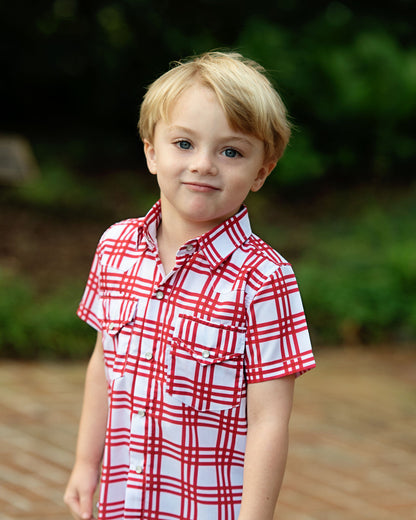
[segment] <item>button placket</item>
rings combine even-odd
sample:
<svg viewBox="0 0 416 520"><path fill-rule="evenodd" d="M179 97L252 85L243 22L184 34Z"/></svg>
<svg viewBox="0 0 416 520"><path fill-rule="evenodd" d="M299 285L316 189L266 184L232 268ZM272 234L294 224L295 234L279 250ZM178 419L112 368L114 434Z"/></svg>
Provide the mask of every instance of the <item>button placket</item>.
<svg viewBox="0 0 416 520"><path fill-rule="evenodd" d="M137 474L142 474L144 471L144 466L143 461L139 461L135 462L132 462L129 469Z"/></svg>
<svg viewBox="0 0 416 520"><path fill-rule="evenodd" d="M132 418L131 429L132 433L142 437L146 426L146 408L138 408L134 414ZM145 454L132 451L130 457L130 470L138 475L142 474L145 470L145 466L144 462L145 458Z"/></svg>

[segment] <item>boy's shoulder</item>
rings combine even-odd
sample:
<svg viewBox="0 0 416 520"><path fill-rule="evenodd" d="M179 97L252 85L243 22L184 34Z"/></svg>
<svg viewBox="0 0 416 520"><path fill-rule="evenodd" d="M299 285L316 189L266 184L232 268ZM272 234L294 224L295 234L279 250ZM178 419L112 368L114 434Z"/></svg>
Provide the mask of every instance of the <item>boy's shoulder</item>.
<svg viewBox="0 0 416 520"><path fill-rule="evenodd" d="M267 263L271 263L271 266L280 267L285 265L289 266L290 264L282 255L269 244L264 240L254 233L252 233L246 245L252 254Z"/></svg>
<svg viewBox="0 0 416 520"><path fill-rule="evenodd" d="M276 291L275 287L295 283L295 278L292 266L281 254L269 244L253 232L248 239L242 245L233 262L233 270L237 267L239 274L233 286L237 287L240 283L244 284L245 291L249 301L253 300L257 293L261 290Z"/></svg>
<svg viewBox="0 0 416 520"><path fill-rule="evenodd" d="M140 240L143 227L145 221L144 217L136 217L127 219L114 223L103 233L99 241L97 252L101 257L106 256L116 255L118 256L128 254L129 251L136 251Z"/></svg>
<svg viewBox="0 0 416 520"><path fill-rule="evenodd" d="M101 239L105 239L120 235L120 234L124 235L127 232L137 230L143 226L145 218L143 217L134 217L119 221L109 226L103 234Z"/></svg>
<svg viewBox="0 0 416 520"><path fill-rule="evenodd" d="M247 284L246 289L253 296L265 284L286 281L293 278L294 275L292 265L277 251L269 244L253 232L248 239L241 247L240 251L237 255L238 258L234 258L235 263L238 267L240 273L239 280L244 278Z"/></svg>
<svg viewBox="0 0 416 520"><path fill-rule="evenodd" d="M143 226L144 222L144 217L136 217L123 220L115 223L110 226L105 230L100 239L100 244L110 241L111 242L117 241L118 239L122 239L124 241L128 240L129 238L133 238L133 235L139 232Z"/></svg>

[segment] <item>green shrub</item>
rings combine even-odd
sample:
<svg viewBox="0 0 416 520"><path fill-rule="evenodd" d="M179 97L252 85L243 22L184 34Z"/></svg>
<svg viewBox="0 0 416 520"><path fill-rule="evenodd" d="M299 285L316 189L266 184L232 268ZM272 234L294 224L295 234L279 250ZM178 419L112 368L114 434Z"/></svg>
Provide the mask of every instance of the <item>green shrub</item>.
<svg viewBox="0 0 416 520"><path fill-rule="evenodd" d="M351 180L359 179L363 171L375 178L410 178L414 169L414 144L413 115L416 109L416 50L401 45L393 35L377 27L356 27L347 16L341 26L328 24L328 18L324 15L311 20L296 31L290 30L281 25L257 18L249 21L240 34L238 47L245 54L261 63L269 72L288 107L297 129L294 133L291 145L279 166L281 174L272 178L276 185L299 184L327 175L345 175Z"/></svg>
<svg viewBox="0 0 416 520"><path fill-rule="evenodd" d="M73 284L66 282L64 286L58 288L51 295L38 296L30 282L5 271L0 271L0 291L2 295L0 302L0 357L8 357L24 359L74 359L87 357L91 351L94 340L94 333L74 315L75 313L82 289L79 283Z"/></svg>
<svg viewBox="0 0 416 520"><path fill-rule="evenodd" d="M292 262L298 279L309 324L315 344L404 342L409 343L416 341L416 243L414 239L416 218L416 187L405 193L385 194L379 200L371 191L331 192L331 201L322 205L316 201L295 202L296 207L289 211L271 199L268 190L250 196L249 206L254 230ZM85 279L75 280L63 277L62 282L52 289L43 287L40 293L35 277L25 277L0 265L0 356L26 359L74 359L87 357L93 347L95 332L74 315L82 292ZM65 223L72 217L79 218L80 201L70 195L70 186L78 186L74 178L68 178L64 183L48 184L47 177L43 180L44 186L37 194L16 195L17 202L30 199L31 212L62 211L61 201L65 200L67 215ZM145 185L138 194L136 203L131 188L130 174L117 175L117 188L110 178L100 184L113 209L128 216L133 208L137 206L137 214L143 214L155 199L154 191ZM57 208L54 210L53 195L45 193L48 185L57 198ZM310 202L309 216L302 213Z"/></svg>
<svg viewBox="0 0 416 520"><path fill-rule="evenodd" d="M74 212L80 209L98 210L100 204L99 195L91 182L85 175L78 178L74 173L58 161L50 161L41 164L41 176L17 187L15 191L15 199L22 203L47 210L54 210L59 209L60 212L67 210Z"/></svg>
<svg viewBox="0 0 416 520"><path fill-rule="evenodd" d="M296 264L296 270L311 327L319 342L351 343L410 342L416 339L416 244L414 240L414 230L415 214L386 214L379 210L370 210L364 215L358 216L353 222L330 226L323 230L315 228L316 244Z"/></svg>

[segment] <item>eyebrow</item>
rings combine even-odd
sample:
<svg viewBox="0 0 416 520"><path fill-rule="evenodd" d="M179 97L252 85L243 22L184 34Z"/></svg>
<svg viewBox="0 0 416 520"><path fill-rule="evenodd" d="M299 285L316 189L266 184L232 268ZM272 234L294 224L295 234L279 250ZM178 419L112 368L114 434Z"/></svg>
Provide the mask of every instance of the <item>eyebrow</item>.
<svg viewBox="0 0 416 520"><path fill-rule="evenodd" d="M247 145L251 147L254 146L250 139L243 136L230 134L232 135L220 137L220 141L227 142L238 142ZM170 132L183 132L194 137L197 133L191 129L180 125L173 125L168 127Z"/></svg>

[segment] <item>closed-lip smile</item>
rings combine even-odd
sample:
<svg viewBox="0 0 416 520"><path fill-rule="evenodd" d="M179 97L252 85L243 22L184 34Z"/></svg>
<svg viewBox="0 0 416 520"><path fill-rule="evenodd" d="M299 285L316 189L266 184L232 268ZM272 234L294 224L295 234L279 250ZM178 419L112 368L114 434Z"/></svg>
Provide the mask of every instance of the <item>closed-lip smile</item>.
<svg viewBox="0 0 416 520"><path fill-rule="evenodd" d="M183 184L188 186L192 189L194 189L197 191L219 190L219 188L212 185L206 183L196 182L183 182Z"/></svg>

